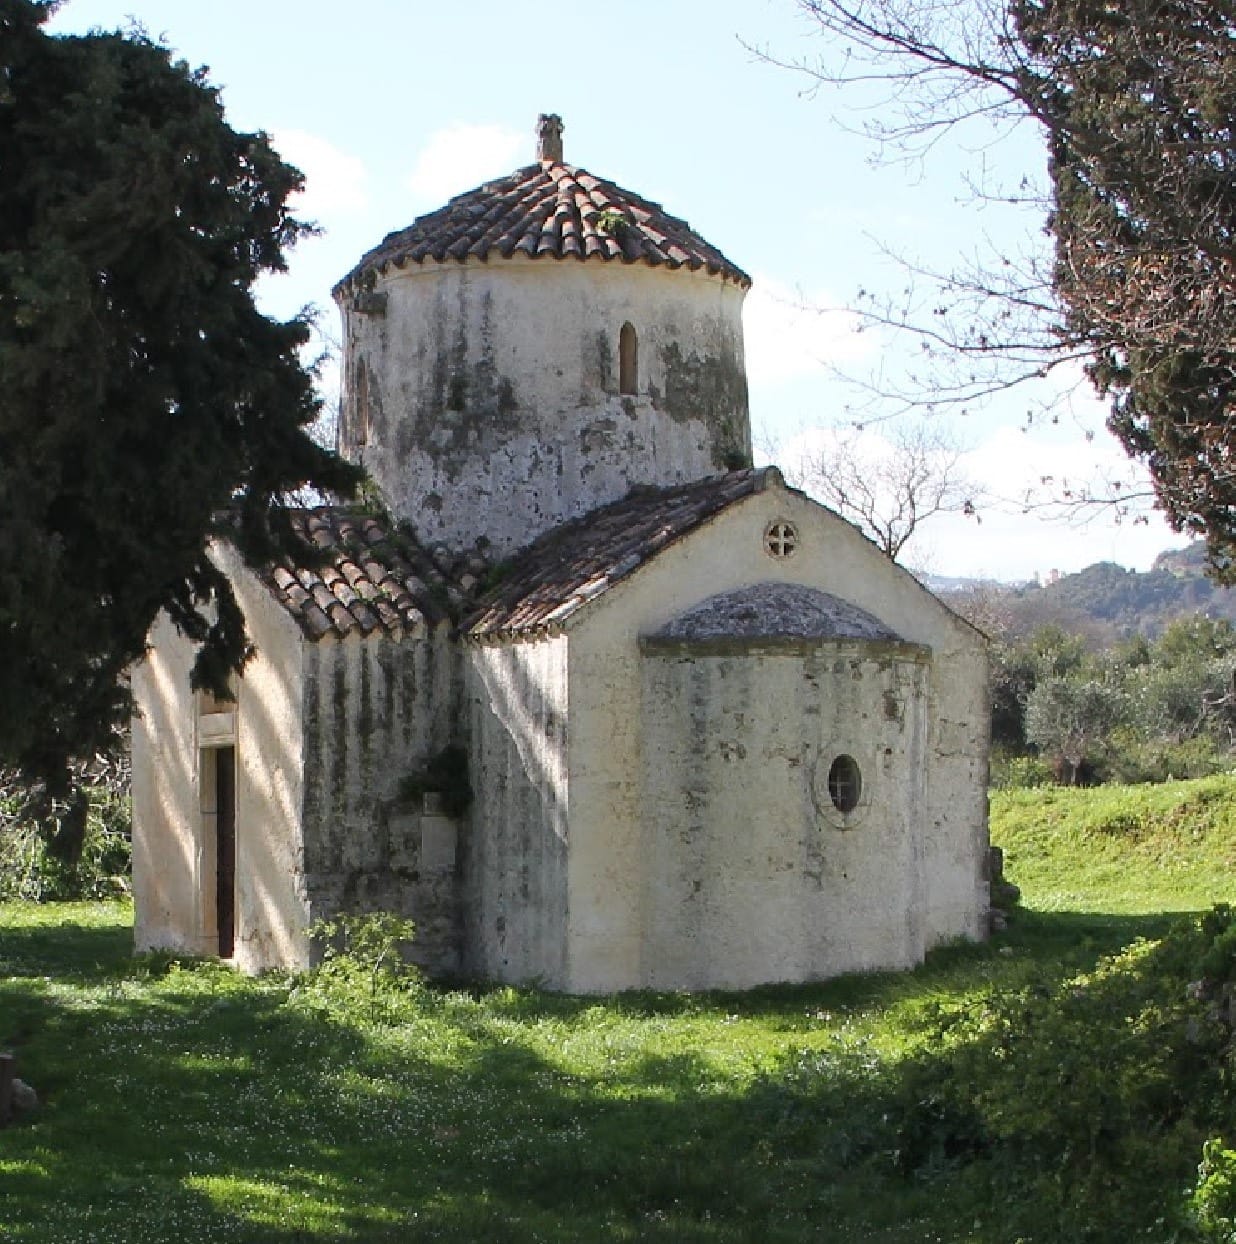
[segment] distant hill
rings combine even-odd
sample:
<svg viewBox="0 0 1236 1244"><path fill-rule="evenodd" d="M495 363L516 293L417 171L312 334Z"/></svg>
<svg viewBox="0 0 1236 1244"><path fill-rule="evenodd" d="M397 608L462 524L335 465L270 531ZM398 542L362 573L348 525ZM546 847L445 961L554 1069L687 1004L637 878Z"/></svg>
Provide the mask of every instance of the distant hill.
<svg viewBox="0 0 1236 1244"><path fill-rule="evenodd" d="M1002 628L1014 635L1027 634L1045 625L1055 624L1103 643L1138 633L1154 638L1172 619L1199 613L1236 622L1236 590L1218 586L1205 576L1206 558L1204 542L1197 542L1184 549L1161 553L1147 573L1130 570L1111 562L1100 562L1044 585L1030 584L1003 586L988 584L941 590L940 595L966 613L967 599L981 592L989 615L993 609L1000 615Z"/></svg>
<svg viewBox="0 0 1236 1244"><path fill-rule="evenodd" d="M1156 557L1152 570L1164 570L1174 573L1204 574L1207 564L1206 546L1204 541L1195 541L1184 548L1165 551Z"/></svg>

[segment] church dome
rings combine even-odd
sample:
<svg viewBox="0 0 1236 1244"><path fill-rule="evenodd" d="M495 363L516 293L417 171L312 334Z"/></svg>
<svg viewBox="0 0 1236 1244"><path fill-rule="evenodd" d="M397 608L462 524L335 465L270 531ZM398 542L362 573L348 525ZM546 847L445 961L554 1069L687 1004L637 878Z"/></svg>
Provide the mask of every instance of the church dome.
<svg viewBox="0 0 1236 1244"><path fill-rule="evenodd" d="M388 235L381 243L366 254L335 292L364 284L367 273L378 274L410 264L514 257L592 260L703 270L747 289L751 279L682 220L666 213L661 206L575 166L562 162L560 132L548 144L543 132L540 150L547 158L453 198L443 207ZM557 118L544 116L541 129L552 128Z"/></svg>
<svg viewBox="0 0 1236 1244"><path fill-rule="evenodd" d="M751 462L751 441L740 307L751 280L716 248L656 204L563 162L559 118L542 116L536 163L452 200L369 250L333 291L343 319L343 389L338 444L342 454L366 467L393 513L412 524L425 544L467 551L480 541L500 558L526 546L543 533L623 497L636 485L677 486Z"/></svg>

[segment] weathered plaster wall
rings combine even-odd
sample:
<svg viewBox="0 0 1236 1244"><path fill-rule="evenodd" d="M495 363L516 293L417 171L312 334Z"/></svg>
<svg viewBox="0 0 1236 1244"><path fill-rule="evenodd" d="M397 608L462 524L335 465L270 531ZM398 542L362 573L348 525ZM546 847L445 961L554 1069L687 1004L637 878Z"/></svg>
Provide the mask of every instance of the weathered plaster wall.
<svg viewBox="0 0 1236 1244"><path fill-rule="evenodd" d="M389 910L412 918L418 927L410 955L429 971L450 973L459 968L459 916L457 900L456 822L425 808L422 794L411 799L407 789L454 738L457 662L445 626L398 643L389 638L326 640L305 648L303 703L305 774L303 809L305 844L305 891L310 920L341 911Z"/></svg>
<svg viewBox="0 0 1236 1244"><path fill-rule="evenodd" d="M804 980L875 967L908 967L923 958L922 879L914 823L922 798L927 662L890 645L848 642L765 647L716 656L686 646L647 654L643 663L642 980L656 988L747 988L764 982ZM849 815L836 810L827 788L830 765L842 753L856 760L863 776L861 801Z"/></svg>
<svg viewBox="0 0 1236 1244"><path fill-rule="evenodd" d="M544 530L625 494L633 483L671 484L701 477L750 457L750 433L742 337L740 287L704 273L611 263L514 259L487 263L410 265L379 277L366 314L344 304L344 403L340 436L341 451L369 468L395 512L413 523L424 541L464 549L484 535L500 557L522 546ZM628 321L638 334L638 381L633 395L619 394L619 334Z"/></svg>
<svg viewBox="0 0 1236 1244"><path fill-rule="evenodd" d="M510 981L538 981L550 988L571 988L566 960L567 924L568 793L566 764L568 697L566 640L562 637L511 644L471 646L465 650L471 769L476 798L464 849L467 970L482 977Z"/></svg>
<svg viewBox="0 0 1236 1244"><path fill-rule="evenodd" d="M299 880L301 780L300 689L301 640L297 629L230 549L218 548L213 556L231 576L256 652L238 683L236 701L207 717L188 684L195 650L162 615L151 633L151 652L134 670L134 690L138 711L133 730L135 941L138 949L164 947L205 954L218 953L213 767L202 751L226 744L235 747L235 963L247 970L306 964L305 911Z"/></svg>
<svg viewBox="0 0 1236 1244"><path fill-rule="evenodd" d="M925 686L924 782L913 825L919 851L921 940L925 948L955 936L981 937L985 931L986 780L988 727L985 650L981 638L904 572L892 566L854 528L797 493L774 486L729 509L687 539L669 547L570 623L571 746L568 769L571 794L569 989L599 991L650 983L652 968L642 948L649 940L641 892L621 880L642 875L646 826L642 776L645 772L644 679L638 636L653 633L685 609L713 594L766 581L799 583L828 592L869 611L907 641L927 646L933 655ZM765 552L764 531L778 519L794 523L801 542L792 557L778 561ZM752 688L751 712L762 721L781 711L777 698Z"/></svg>
<svg viewBox="0 0 1236 1244"><path fill-rule="evenodd" d="M256 652L237 684L236 715L236 899L235 962L246 971L307 966L309 959L301 868L302 847L300 813L303 798L302 687L303 640L299 629L230 547L220 547L213 556L230 577Z"/></svg>
<svg viewBox="0 0 1236 1244"><path fill-rule="evenodd" d="M133 880L135 908L135 946L139 952L161 946L193 953L212 953L207 940L202 880L205 863L199 795L198 755L194 699L188 683L194 652L164 614L159 615L149 637L150 651L132 670L132 689L137 709L132 722ZM209 924L214 921L212 897Z"/></svg>

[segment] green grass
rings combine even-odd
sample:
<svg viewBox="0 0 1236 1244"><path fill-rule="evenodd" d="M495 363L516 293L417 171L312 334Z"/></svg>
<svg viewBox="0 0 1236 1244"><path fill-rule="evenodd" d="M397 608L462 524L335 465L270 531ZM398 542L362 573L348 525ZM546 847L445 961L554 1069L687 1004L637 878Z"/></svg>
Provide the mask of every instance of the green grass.
<svg viewBox="0 0 1236 1244"><path fill-rule="evenodd" d="M993 799L993 836L1007 849L1006 873L1025 890L1025 907L991 944L943 948L920 970L733 995L627 995L598 1001L513 989L462 991L420 989L347 1008L320 991L286 978L244 979L216 965L129 956L131 912L122 904L0 905L0 1048L12 1049L45 1103L38 1114L0 1133L0 1239L24 1242L129 1241L795 1241L984 1242L1170 1239L1167 1227L1212 1121L1171 1109L1113 1137L1086 1128L1161 1100L1153 1051L1187 1049L1164 933L1172 913L1232 897L1236 783L1212 780L1147 790L1009 793ZM1107 1153L1056 1160L1046 1136L1074 1127L1081 1149L1098 1134ZM1103 1077L1079 1071L1070 1088L1055 1084L1092 1043ZM1196 1058L1185 1070L1217 1110L1226 1100ZM1025 999L1038 999L1024 1041L1008 1039ZM1148 1158L1125 1133L1141 1129L1158 1147ZM1026 1115L1018 1086L1044 1105ZM1119 1100L1104 1104L1107 1081L1120 1086ZM1135 1165L1122 1183L1116 1159Z"/></svg>
<svg viewBox="0 0 1236 1244"><path fill-rule="evenodd" d="M1039 910L1080 911L1091 913L1143 913L1189 911L1236 896L1236 782L1225 776L1153 785L1096 787L1088 789L1054 788L993 792L991 804L991 839L1005 850L1006 874L1025 891L1028 904Z"/></svg>

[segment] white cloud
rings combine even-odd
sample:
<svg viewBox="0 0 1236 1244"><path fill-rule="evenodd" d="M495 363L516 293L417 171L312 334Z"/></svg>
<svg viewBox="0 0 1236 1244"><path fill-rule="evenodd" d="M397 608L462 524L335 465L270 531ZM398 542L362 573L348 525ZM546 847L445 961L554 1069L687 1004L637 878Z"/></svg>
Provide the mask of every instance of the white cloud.
<svg viewBox="0 0 1236 1244"><path fill-rule="evenodd" d="M1056 570L1069 574L1099 561L1112 561L1129 568L1147 570L1156 555L1167 548L1180 546L1187 540L1171 530L1146 496L1150 487L1144 470L1128 458L1114 438L1103 430L1092 437L1064 428L1022 430L1007 426L996 429L965 456L962 463L970 479L991 492L993 499L981 504L979 524L952 515L933 524L927 536L932 554L928 559L940 572L1019 580ZM1124 507L1109 504L1075 505L1071 503L1084 495L1103 497L1133 492L1144 496Z"/></svg>
<svg viewBox="0 0 1236 1244"><path fill-rule="evenodd" d="M418 201L434 206L489 179L508 173L520 164L520 156L528 146L527 136L508 127L496 125L474 125L456 122L431 134L418 154L406 184Z"/></svg>
<svg viewBox="0 0 1236 1244"><path fill-rule="evenodd" d="M748 375L754 385L771 385L819 374L822 368L839 363L849 363L868 357L875 349L873 338L858 334L858 321L852 313L836 305L825 293L796 291L770 278L757 275L744 303L744 341Z"/></svg>
<svg viewBox="0 0 1236 1244"><path fill-rule="evenodd" d="M307 218L321 221L338 214L361 212L368 206L367 175L363 162L320 136L296 129L277 130L272 136L273 143L281 155L305 175L305 188L296 200L296 211Z"/></svg>

